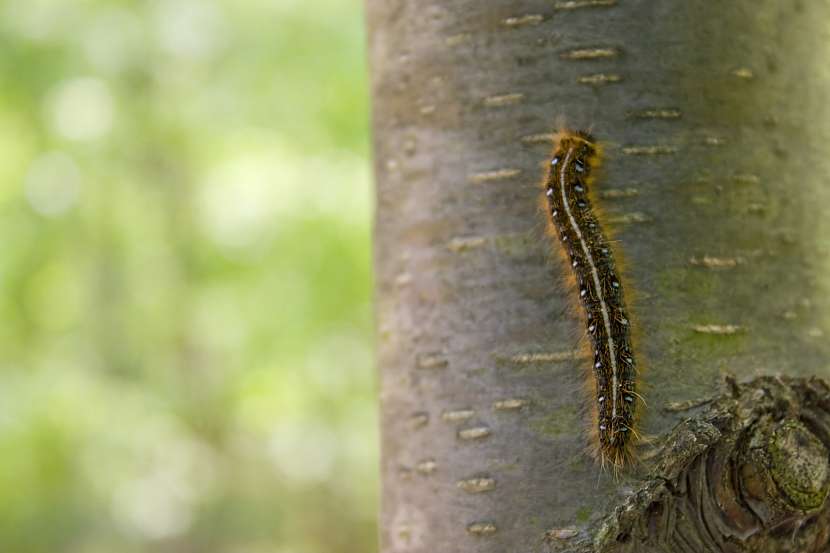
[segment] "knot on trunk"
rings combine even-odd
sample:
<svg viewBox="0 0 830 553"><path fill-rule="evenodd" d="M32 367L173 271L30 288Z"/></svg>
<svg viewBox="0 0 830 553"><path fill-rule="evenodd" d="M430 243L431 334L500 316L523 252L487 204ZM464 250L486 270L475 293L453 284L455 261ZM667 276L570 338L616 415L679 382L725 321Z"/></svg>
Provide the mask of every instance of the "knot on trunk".
<svg viewBox="0 0 830 553"><path fill-rule="evenodd" d="M819 378L806 379L762 377L745 384L731 383L730 393L711 402L706 411L682 422L662 441L656 460L643 484L603 521L589 550L597 552L671 552L684 553L721 552L818 552L830 549L830 508L827 499L830 483L828 452L830 448L830 386Z"/></svg>

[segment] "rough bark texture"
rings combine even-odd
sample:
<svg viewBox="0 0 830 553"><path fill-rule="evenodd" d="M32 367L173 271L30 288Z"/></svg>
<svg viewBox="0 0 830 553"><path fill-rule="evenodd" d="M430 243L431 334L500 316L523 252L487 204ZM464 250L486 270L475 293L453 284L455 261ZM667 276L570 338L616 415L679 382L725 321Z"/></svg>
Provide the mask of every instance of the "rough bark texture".
<svg viewBox="0 0 830 553"><path fill-rule="evenodd" d="M609 553L700 552L818 553L830 549L830 508L826 501L830 484L828 449L830 442L830 388L822 379L792 379L785 377L761 377L748 384L739 384L730 380L729 393L714 402L706 412L681 423L663 439L653 468L636 490L619 505L609 517L591 531L583 531L567 540L553 539L572 551Z"/></svg>
<svg viewBox="0 0 830 553"><path fill-rule="evenodd" d="M376 242L378 345L382 403L382 551L387 552L555 551L588 534L599 541L615 510L648 486L648 471L629 471L618 481L602 473L584 453L583 392L584 360L573 354L581 332L560 279L564 269L555 262L538 205L541 166L551 151L549 134L560 121L573 128L589 128L606 146L606 161L598 186L607 191L606 212L615 224L640 331L640 352L649 365L642 377L648 404L640 432L661 438L689 414L674 407L717 394L725 373L743 382L758 374L829 377L827 340L828 186L828 22L830 7L826 2L623 0L418 0L368 0L378 192ZM778 439L772 450L803 447L817 452L812 441ZM695 459L665 447L657 453L655 463ZM786 417L761 424L764 429L793 428Z"/></svg>

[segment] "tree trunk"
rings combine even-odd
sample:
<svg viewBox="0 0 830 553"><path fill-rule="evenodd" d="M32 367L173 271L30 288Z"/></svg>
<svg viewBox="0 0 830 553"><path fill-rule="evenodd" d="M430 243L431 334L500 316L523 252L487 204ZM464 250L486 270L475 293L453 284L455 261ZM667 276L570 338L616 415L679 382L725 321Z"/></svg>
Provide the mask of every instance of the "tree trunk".
<svg viewBox="0 0 830 553"><path fill-rule="evenodd" d="M570 290L558 284L566 271L551 253L558 246L545 234L539 187L555 128L589 129L605 146L605 162L597 183L621 253L638 329L639 354L648 367L640 376L647 405L639 429L654 445L690 414L721 420L686 409L724 392L724 376L736 379L717 408L738 417L729 425L714 424L720 437L731 435L748 415L737 406L749 393L777 395L767 380L741 384L761 375L828 376L828 287L827 146L830 133L827 25L830 7L826 2L621 0L419 0L368 0L377 198L376 250L378 357L381 375L382 453L381 551L386 552L533 552L599 544L601 522L645 484L651 463L645 460L615 480L585 454L584 365L576 347L583 329L570 309ZM773 434L803 431L782 419L806 420L809 408L825 413L826 387L802 393L804 382L786 381L795 408L775 415ZM682 452L645 445L640 456L664 465ZM743 551L745 534L725 545L701 539L707 550ZM800 526L819 509L801 506Z"/></svg>

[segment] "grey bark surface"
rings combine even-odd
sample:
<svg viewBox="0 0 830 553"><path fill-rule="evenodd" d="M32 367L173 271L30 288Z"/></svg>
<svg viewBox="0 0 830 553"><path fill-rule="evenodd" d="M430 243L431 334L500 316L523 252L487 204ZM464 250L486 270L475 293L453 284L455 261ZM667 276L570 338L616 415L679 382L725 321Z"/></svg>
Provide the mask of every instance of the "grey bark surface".
<svg viewBox="0 0 830 553"><path fill-rule="evenodd" d="M594 527L639 485L633 470L616 482L585 454L585 361L577 354L581 330L562 280L565 269L557 262L538 207L543 166L551 150L550 134L559 126L590 130L605 146L605 160L597 186L606 193L604 207L626 263L627 290L633 290L646 402L641 433L662 437L689 414L673 407L717 394L727 373L742 381L758 375L828 376L828 177L830 74L826 2L621 0L453 0L368 0L377 206L375 241L378 363L381 375L382 461L381 548L383 552L530 552L556 550L571 537Z"/></svg>

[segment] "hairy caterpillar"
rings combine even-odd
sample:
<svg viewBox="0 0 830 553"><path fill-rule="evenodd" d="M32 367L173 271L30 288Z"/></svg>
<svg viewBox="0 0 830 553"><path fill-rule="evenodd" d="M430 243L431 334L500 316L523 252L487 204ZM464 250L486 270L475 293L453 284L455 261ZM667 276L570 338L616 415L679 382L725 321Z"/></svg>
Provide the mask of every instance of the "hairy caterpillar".
<svg viewBox="0 0 830 553"><path fill-rule="evenodd" d="M624 465L631 458L631 447L637 435L635 430L637 370L633 352L630 320L625 303L622 284L609 242L594 208L593 176L601 160L601 150L591 135L585 132L559 132L544 184L545 204L550 229L558 238L575 281L593 356L593 363L588 387L591 394L591 434L595 453L602 464L609 463L616 469Z"/></svg>

